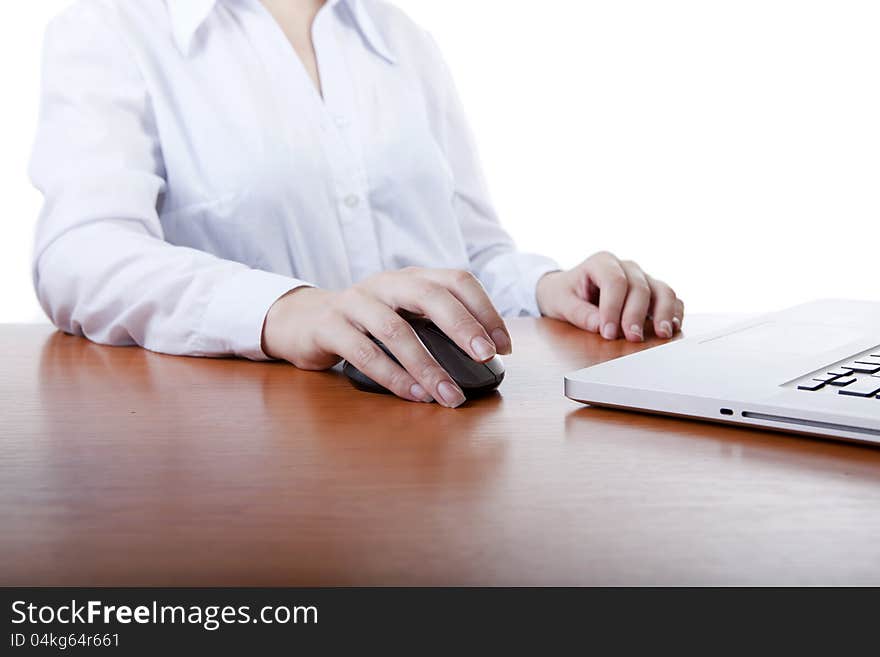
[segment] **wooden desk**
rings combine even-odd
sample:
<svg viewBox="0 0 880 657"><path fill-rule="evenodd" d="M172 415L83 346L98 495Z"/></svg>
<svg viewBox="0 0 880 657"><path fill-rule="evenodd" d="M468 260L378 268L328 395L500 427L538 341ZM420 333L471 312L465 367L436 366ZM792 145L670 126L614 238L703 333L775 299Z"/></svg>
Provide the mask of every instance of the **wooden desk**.
<svg viewBox="0 0 880 657"><path fill-rule="evenodd" d="M339 373L305 373L283 364L167 357L132 348L106 348L38 326L0 326L0 529L0 585L395 585L880 584L880 449L580 406L562 397L564 372L639 349L622 342L608 343L551 320L511 320L515 348L501 394L454 411L356 392Z"/></svg>

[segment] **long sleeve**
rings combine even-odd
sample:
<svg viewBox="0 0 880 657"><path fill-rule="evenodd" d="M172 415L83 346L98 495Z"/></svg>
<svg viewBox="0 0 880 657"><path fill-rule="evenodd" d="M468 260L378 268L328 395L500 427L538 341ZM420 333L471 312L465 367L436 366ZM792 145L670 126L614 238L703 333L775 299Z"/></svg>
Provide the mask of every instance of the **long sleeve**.
<svg viewBox="0 0 880 657"><path fill-rule="evenodd" d="M172 245L165 240L157 209L165 184L160 146L147 87L127 46L97 5L81 3L51 22L45 37L40 118L30 168L31 181L44 195L44 206L38 222L33 260L34 285L42 307L58 328L109 345L137 344L163 353L195 355L237 355L254 359L265 359L260 345L264 316L276 299L304 282L218 258L200 250Z"/></svg>
<svg viewBox="0 0 880 657"><path fill-rule="evenodd" d="M500 223L492 204L474 140L451 75L432 39L437 66L444 81L440 86L438 103L441 114L437 122L440 140L453 173L455 188L455 211L464 236L472 272L480 279L499 311L504 315L540 315L536 298L537 281L546 273L561 269L555 261L547 257L517 250L513 240Z"/></svg>

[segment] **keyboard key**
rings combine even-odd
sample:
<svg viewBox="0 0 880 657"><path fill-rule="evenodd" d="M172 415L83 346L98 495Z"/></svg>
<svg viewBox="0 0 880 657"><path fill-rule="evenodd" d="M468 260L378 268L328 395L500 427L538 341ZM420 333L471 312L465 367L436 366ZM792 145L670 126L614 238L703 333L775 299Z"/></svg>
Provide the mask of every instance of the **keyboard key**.
<svg viewBox="0 0 880 657"><path fill-rule="evenodd" d="M812 378L815 381L821 381L827 383L850 373L847 370L845 374L831 374L831 373L819 375Z"/></svg>
<svg viewBox="0 0 880 657"><path fill-rule="evenodd" d="M834 370L829 371L828 374L836 377L841 376L847 376L851 375L851 370L847 370L839 368Z"/></svg>
<svg viewBox="0 0 880 657"><path fill-rule="evenodd" d="M851 362L843 365L840 367L859 373L872 374L880 372L880 363L870 363Z"/></svg>
<svg viewBox="0 0 880 657"><path fill-rule="evenodd" d="M829 384L833 386L842 387L847 386L857 381L857 377L839 377L827 382Z"/></svg>
<svg viewBox="0 0 880 657"><path fill-rule="evenodd" d="M817 391L825 386L825 382L813 380L809 380L798 385L798 390Z"/></svg>
<svg viewBox="0 0 880 657"><path fill-rule="evenodd" d="M880 377L863 377L854 384L848 386L838 391L839 394L844 395L863 397L874 397L880 390Z"/></svg>

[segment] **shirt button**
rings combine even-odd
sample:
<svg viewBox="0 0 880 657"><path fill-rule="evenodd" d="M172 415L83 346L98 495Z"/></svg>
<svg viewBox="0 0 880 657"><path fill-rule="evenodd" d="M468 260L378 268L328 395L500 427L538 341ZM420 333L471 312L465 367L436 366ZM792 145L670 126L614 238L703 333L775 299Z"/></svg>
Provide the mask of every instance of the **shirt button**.
<svg viewBox="0 0 880 657"><path fill-rule="evenodd" d="M344 198L345 205L352 209L357 207L359 205L360 201L359 197L354 194L350 194Z"/></svg>

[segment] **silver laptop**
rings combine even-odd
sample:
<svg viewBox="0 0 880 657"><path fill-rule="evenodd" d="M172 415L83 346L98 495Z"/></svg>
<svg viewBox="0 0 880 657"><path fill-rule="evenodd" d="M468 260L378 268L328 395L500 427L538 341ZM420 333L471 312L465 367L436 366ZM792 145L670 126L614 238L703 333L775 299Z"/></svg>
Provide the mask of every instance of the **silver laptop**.
<svg viewBox="0 0 880 657"><path fill-rule="evenodd" d="M589 404L733 423L812 435L880 444L880 303L836 300L823 300L757 318L704 335L690 337L574 372L565 377L565 396Z"/></svg>

